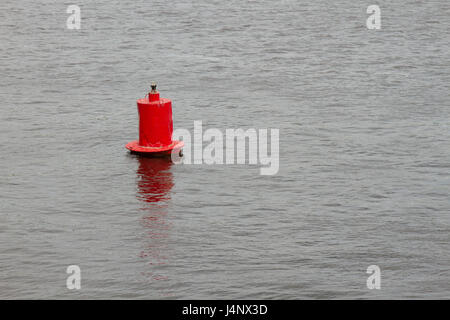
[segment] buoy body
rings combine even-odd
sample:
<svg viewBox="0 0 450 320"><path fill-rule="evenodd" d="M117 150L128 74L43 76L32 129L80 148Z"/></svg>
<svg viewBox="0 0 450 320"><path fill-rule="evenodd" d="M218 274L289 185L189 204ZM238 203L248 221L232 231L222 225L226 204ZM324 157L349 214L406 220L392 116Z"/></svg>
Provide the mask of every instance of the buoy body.
<svg viewBox="0 0 450 320"><path fill-rule="evenodd" d="M137 99L137 105L139 117L139 140L130 142L125 146L133 153L154 156L160 156L169 155L173 151L180 152L184 144L182 141L172 141L173 126L172 107L172 103L170 99L162 98L156 90L156 85L152 85L152 90L145 99Z"/></svg>
<svg viewBox="0 0 450 320"><path fill-rule="evenodd" d="M172 112L172 104L170 99L159 99L159 93L155 94L150 94L148 99L140 99L137 101L139 117L139 145L150 147L159 147L171 144L172 140L173 125Z"/></svg>

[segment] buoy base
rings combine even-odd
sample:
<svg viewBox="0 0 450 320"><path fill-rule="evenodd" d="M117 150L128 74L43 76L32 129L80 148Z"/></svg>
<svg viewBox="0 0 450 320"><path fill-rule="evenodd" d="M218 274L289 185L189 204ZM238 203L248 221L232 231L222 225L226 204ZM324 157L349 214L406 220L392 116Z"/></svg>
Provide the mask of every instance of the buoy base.
<svg viewBox="0 0 450 320"><path fill-rule="evenodd" d="M132 154L136 154L145 156L150 157L161 157L170 156L173 151L180 153L184 145L184 141L174 141L169 145L164 146L160 147L150 147L140 146L137 140L129 143L125 146Z"/></svg>

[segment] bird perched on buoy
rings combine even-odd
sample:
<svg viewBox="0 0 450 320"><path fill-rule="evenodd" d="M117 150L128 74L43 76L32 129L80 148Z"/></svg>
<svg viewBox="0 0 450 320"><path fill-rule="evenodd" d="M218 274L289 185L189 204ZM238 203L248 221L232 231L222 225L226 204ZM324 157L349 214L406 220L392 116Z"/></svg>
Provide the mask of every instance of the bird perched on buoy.
<svg viewBox="0 0 450 320"><path fill-rule="evenodd" d="M183 141L172 140L173 127L172 108L172 100L160 97L160 93L156 90L156 84L152 82L151 89L148 95L144 98L137 100L137 105L139 117L139 140L133 141L124 146L132 153L141 155L158 157L171 155L174 152L178 153L181 157L184 144Z"/></svg>

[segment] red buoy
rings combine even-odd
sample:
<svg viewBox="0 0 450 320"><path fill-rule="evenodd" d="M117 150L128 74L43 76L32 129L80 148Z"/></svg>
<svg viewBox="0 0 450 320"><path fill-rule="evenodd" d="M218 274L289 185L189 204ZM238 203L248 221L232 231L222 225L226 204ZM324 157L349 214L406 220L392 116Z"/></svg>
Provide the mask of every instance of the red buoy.
<svg viewBox="0 0 450 320"><path fill-rule="evenodd" d="M139 116L139 140L133 141L124 146L133 153L150 156L166 156L174 152L181 154L181 150L184 145L183 141L172 141L173 126L172 111L172 104L171 100L164 98L160 98L159 92L156 91L156 84L152 84L151 91L146 98L136 100L137 104Z"/></svg>

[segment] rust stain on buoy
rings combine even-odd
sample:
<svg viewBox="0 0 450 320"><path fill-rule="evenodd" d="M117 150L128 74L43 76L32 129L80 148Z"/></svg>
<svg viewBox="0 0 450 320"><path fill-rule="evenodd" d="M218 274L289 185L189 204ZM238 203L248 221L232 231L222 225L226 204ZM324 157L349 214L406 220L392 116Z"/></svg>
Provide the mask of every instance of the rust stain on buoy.
<svg viewBox="0 0 450 320"><path fill-rule="evenodd" d="M131 153L149 156L167 156L174 152L181 154L181 150L184 145L183 141L172 140L173 127L172 108L172 103L170 99L160 98L159 92L156 89L156 84L151 84L151 90L147 97L142 99L137 99L137 105L139 116L139 140L133 141L129 143L125 146Z"/></svg>

